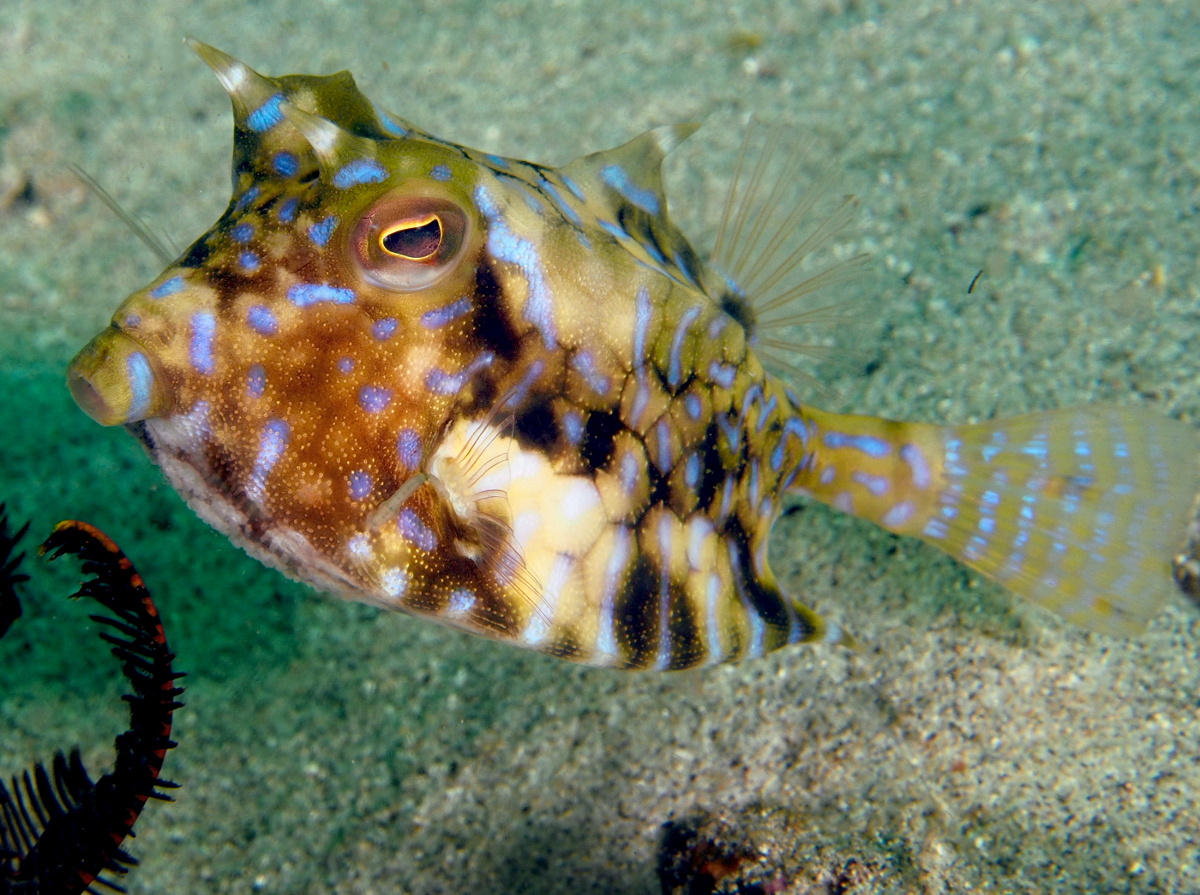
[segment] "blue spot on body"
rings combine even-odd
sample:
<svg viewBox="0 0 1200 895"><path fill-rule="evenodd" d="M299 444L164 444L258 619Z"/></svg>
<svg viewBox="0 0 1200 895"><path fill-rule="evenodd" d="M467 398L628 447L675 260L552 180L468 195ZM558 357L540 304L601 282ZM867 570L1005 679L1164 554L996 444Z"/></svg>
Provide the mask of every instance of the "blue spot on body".
<svg viewBox="0 0 1200 895"><path fill-rule="evenodd" d="M693 284L700 285L696 275L693 269L694 264L685 263L684 259L678 251L672 251L672 260L674 265ZM721 321L720 326L724 325L728 318L722 317L715 318Z"/></svg>
<svg viewBox="0 0 1200 895"><path fill-rule="evenodd" d="M507 159L493 154L485 154L484 157L485 161L493 167L501 171L507 171L510 167Z"/></svg>
<svg viewBox="0 0 1200 895"><path fill-rule="evenodd" d="M126 421L133 422L144 418L149 409L153 384L153 373L147 358L140 352L135 351L128 355L126 361L126 367L131 393L129 406L126 416Z"/></svg>
<svg viewBox="0 0 1200 895"><path fill-rule="evenodd" d="M772 471L777 473L781 470L785 454L785 442L781 440L771 454L771 465Z"/></svg>
<svg viewBox="0 0 1200 895"><path fill-rule="evenodd" d="M472 609L476 601L474 593L467 589L463 588L459 588L452 592L446 607L447 613L451 615L464 615Z"/></svg>
<svg viewBox="0 0 1200 895"><path fill-rule="evenodd" d="M584 434L584 426L582 418L578 412L573 410L568 410L563 416L562 423L564 432L571 443L577 445L581 442Z"/></svg>
<svg viewBox="0 0 1200 895"><path fill-rule="evenodd" d="M325 284L311 283L297 283L289 287L287 294L290 301L299 307L305 307L324 302L342 304L353 303L356 297L354 290Z"/></svg>
<svg viewBox="0 0 1200 895"><path fill-rule="evenodd" d="M258 133L268 130L283 121L283 114L281 110L281 105L284 100L283 94L274 94L261 105L247 116L247 126L252 131Z"/></svg>
<svg viewBox="0 0 1200 895"><path fill-rule="evenodd" d="M471 311L473 307L470 297L464 296L446 305L426 311L421 318L421 325L428 329L438 329L459 318Z"/></svg>
<svg viewBox="0 0 1200 895"><path fill-rule="evenodd" d="M239 257L239 265L248 272L253 272L257 271L260 265L260 260L258 255L251 251L244 251Z"/></svg>
<svg viewBox="0 0 1200 895"><path fill-rule="evenodd" d="M739 450L740 442L741 430L739 426L725 414L717 414L715 417L718 427L725 436L731 450L735 452Z"/></svg>
<svg viewBox="0 0 1200 895"><path fill-rule="evenodd" d="M507 180L522 193L524 199L530 209L540 216L544 216L544 205L540 198L534 194L530 186L523 181L518 180L514 177L508 177Z"/></svg>
<svg viewBox="0 0 1200 895"><path fill-rule="evenodd" d="M314 224L309 228L309 235L311 240L319 247L324 247L328 242L333 233L336 228L338 221L337 217L331 215L321 221Z"/></svg>
<svg viewBox="0 0 1200 895"><path fill-rule="evenodd" d="M406 467L410 469L416 469L421 465L422 454L420 437L416 431L410 428L400 430L397 441L397 449L399 457Z"/></svg>
<svg viewBox="0 0 1200 895"><path fill-rule="evenodd" d="M572 366L584 379L592 390L602 397L607 395L610 384L609 379L598 370L591 354L585 350L578 352L572 359Z"/></svg>
<svg viewBox="0 0 1200 895"><path fill-rule="evenodd" d="M931 519L926 525L923 531L923 536L930 538L940 539L945 537L947 533L947 527L940 519Z"/></svg>
<svg viewBox="0 0 1200 895"><path fill-rule="evenodd" d="M152 298L161 298L175 294L181 291L184 287L184 282L181 276L176 275L171 277L152 289L149 293Z"/></svg>
<svg viewBox="0 0 1200 895"><path fill-rule="evenodd" d="M239 198L234 207L234 212L239 212L243 210L258 198L260 194L260 188L256 185L252 186Z"/></svg>
<svg viewBox="0 0 1200 895"><path fill-rule="evenodd" d="M366 412L374 414L382 412L390 403L392 399L392 394L391 390L378 386L370 385L364 385L358 391L358 401L360 405Z"/></svg>
<svg viewBox="0 0 1200 895"><path fill-rule="evenodd" d="M274 313L264 305L253 305L247 311L247 323L257 333L270 336L275 334L278 330L278 322Z"/></svg>
<svg viewBox="0 0 1200 895"><path fill-rule="evenodd" d="M261 501L264 495L267 476L282 456L290 438L290 428L284 420L275 419L267 422L260 436L260 448L252 471L246 485L246 494L251 500Z"/></svg>
<svg viewBox="0 0 1200 895"><path fill-rule="evenodd" d="M201 374L208 375L213 372L214 364L212 353L212 344L215 331L215 316L209 312L197 312L192 315L191 322L191 339L189 343L189 359L193 367Z"/></svg>
<svg viewBox="0 0 1200 895"><path fill-rule="evenodd" d="M286 151L280 151L275 154L272 161L273 167L276 173L284 177L290 177L294 175L298 172L299 164L297 158L293 153Z"/></svg>
<svg viewBox="0 0 1200 895"><path fill-rule="evenodd" d="M646 347L652 312L649 293L648 289L643 285L638 288L636 295L633 361L636 367L641 367L646 358Z"/></svg>
<svg viewBox="0 0 1200 895"><path fill-rule="evenodd" d="M461 388L465 380L462 374L451 374L439 368L434 368L429 370L426 376L426 387L435 394L444 395L456 394Z"/></svg>
<svg viewBox="0 0 1200 895"><path fill-rule="evenodd" d="M259 364L253 364L249 369L247 375L247 391L252 397L261 398L265 390L266 378L265 368Z"/></svg>
<svg viewBox="0 0 1200 895"><path fill-rule="evenodd" d="M624 453L621 459L621 485L625 495L632 496L639 480L640 467L637 457L630 453Z"/></svg>
<svg viewBox="0 0 1200 895"><path fill-rule="evenodd" d="M348 163L335 173L333 180L334 185L340 189L347 189L360 185L376 183L380 183L388 179L389 173L380 163L373 159L359 158Z"/></svg>
<svg viewBox="0 0 1200 895"><path fill-rule="evenodd" d="M449 373L439 368L432 368L427 372L425 380L427 388L436 394L443 395L457 394L469 380L478 370L488 366L493 362L495 356L488 352L484 352L475 359L458 373Z"/></svg>
<svg viewBox="0 0 1200 895"><path fill-rule="evenodd" d="M409 130L398 123L387 113L377 108L375 111L382 125L387 132L394 136L403 138L409 136Z"/></svg>
<svg viewBox="0 0 1200 895"><path fill-rule="evenodd" d="M665 419L656 424L655 431L657 446L656 464L660 472L665 475L670 471L674 463L674 448L671 441L669 425Z"/></svg>
<svg viewBox="0 0 1200 895"><path fill-rule="evenodd" d="M761 432L764 428L771 420L772 415L775 411L777 406L777 397L772 395L766 402L762 403L762 408L760 412L756 428L756 432Z"/></svg>
<svg viewBox="0 0 1200 895"><path fill-rule="evenodd" d="M278 218L281 223L289 223L293 222L296 216L298 201L295 197L285 200L279 207L278 214Z"/></svg>
<svg viewBox="0 0 1200 895"><path fill-rule="evenodd" d="M786 435L793 435L800 438L804 448L807 448L809 440L809 431L804 420L798 417L793 417L784 424L784 431Z"/></svg>
<svg viewBox="0 0 1200 895"><path fill-rule="evenodd" d="M666 258L658 248L653 243L646 241L645 242L639 241L641 246L659 266L666 268L667 264Z"/></svg>
<svg viewBox="0 0 1200 895"><path fill-rule="evenodd" d="M622 241L629 238L629 234L622 228L614 222L598 218L597 223L606 231L619 241Z"/></svg>
<svg viewBox="0 0 1200 895"><path fill-rule="evenodd" d="M230 231L230 235L233 240L239 243L244 244L248 242L253 238L255 230L254 226L249 223L241 223L236 226Z"/></svg>
<svg viewBox="0 0 1200 895"><path fill-rule="evenodd" d="M710 363L709 374L710 380L723 388L728 389L732 388L735 380L736 372L736 368L732 365L719 362L714 360Z"/></svg>
<svg viewBox="0 0 1200 895"><path fill-rule="evenodd" d="M1020 449L1022 453L1044 460L1047 455L1047 435L1040 433L1031 438L1025 446Z"/></svg>
<svg viewBox="0 0 1200 895"><path fill-rule="evenodd" d="M528 283L528 293L523 316L537 328L548 348L554 347L556 343L556 332L553 316L553 300L542 269L540 256L533 242L517 236L511 229L492 197L483 186L477 186L474 192L475 203L489 224L487 251L496 259L514 264L521 270Z"/></svg>
<svg viewBox="0 0 1200 895"><path fill-rule="evenodd" d="M874 458L880 458L888 456L891 451L891 445L882 439L873 436L861 435L849 435L833 431L824 433L823 438L825 445L831 449L848 448L854 449Z"/></svg>
<svg viewBox="0 0 1200 895"><path fill-rule="evenodd" d="M349 487L351 499L357 501L361 501L366 499L371 495L373 488L373 483L372 476L367 472L362 470L358 470L351 473L349 480Z"/></svg>
<svg viewBox="0 0 1200 895"><path fill-rule="evenodd" d="M973 535L963 549L963 557L969 561L978 561L983 552L987 547L987 540L977 535Z"/></svg>
<svg viewBox="0 0 1200 895"><path fill-rule="evenodd" d="M878 497L886 494L890 486L889 480L885 477L864 472L860 470L854 470L851 475L851 480L863 486L873 495Z"/></svg>
<svg viewBox="0 0 1200 895"><path fill-rule="evenodd" d="M575 182L569 177L560 175L563 182L576 198L581 201L585 201L585 196L583 192Z"/></svg>
<svg viewBox="0 0 1200 895"><path fill-rule="evenodd" d="M756 403L761 402L763 393L761 385L754 385L746 392L742 402L741 413L741 420L744 421L748 418L749 409Z"/></svg>
<svg viewBox="0 0 1200 895"><path fill-rule="evenodd" d="M354 370L355 366L355 361L349 357L343 357L338 359L337 364L338 370L344 374L348 374Z"/></svg>
<svg viewBox="0 0 1200 895"><path fill-rule="evenodd" d="M374 338L380 341L384 341L391 337L396 331L398 326L398 319L389 317L375 321L372 325L372 334Z"/></svg>
<svg viewBox="0 0 1200 895"><path fill-rule="evenodd" d="M685 408L689 416L693 420L699 420L702 412L702 402L699 396L694 393L689 393L685 399Z"/></svg>
<svg viewBox="0 0 1200 895"><path fill-rule="evenodd" d="M435 166L431 169L430 176L434 179L440 181L448 181L452 175L450 168L446 165L440 164Z"/></svg>
<svg viewBox="0 0 1200 895"><path fill-rule="evenodd" d="M578 228L582 228L582 221L577 212L567 203L554 185L543 176L541 179L541 184L544 192L552 198L556 207L572 224Z"/></svg>
<svg viewBox="0 0 1200 895"><path fill-rule="evenodd" d="M682 315L674 334L669 354L668 373L668 380L672 388L677 388L681 383L683 374L682 367L682 353L687 333L702 309L698 306L693 306Z"/></svg>
<svg viewBox="0 0 1200 895"><path fill-rule="evenodd" d="M401 510L397 521L400 531L403 537L415 546L427 553L437 548L437 539L434 533L412 509L406 507Z"/></svg>
<svg viewBox="0 0 1200 895"><path fill-rule="evenodd" d="M626 171L618 165L613 164L603 168L600 173L602 181L634 205L652 215L659 213L659 202L657 196L653 190L637 186L629 177Z"/></svg>

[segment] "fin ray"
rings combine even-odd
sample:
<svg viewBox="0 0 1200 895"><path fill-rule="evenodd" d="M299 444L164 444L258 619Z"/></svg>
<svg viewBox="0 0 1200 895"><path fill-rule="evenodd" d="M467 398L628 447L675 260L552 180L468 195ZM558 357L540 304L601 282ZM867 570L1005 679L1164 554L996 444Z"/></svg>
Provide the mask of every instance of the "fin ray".
<svg viewBox="0 0 1200 895"><path fill-rule="evenodd" d="M810 354L804 346L830 342L828 330L818 334L813 327L831 321L827 308L812 308L808 297L829 286L853 279L863 273L870 255L830 252L832 240L854 219L858 205L856 197L846 196L825 216L813 213L828 192L829 178L820 175L810 187L799 187L808 155L804 143L790 139L790 129L779 124L767 126L752 118L745 135L722 210L720 227L708 264L713 273L707 291L746 327L750 343L771 368L811 384L819 380L800 369L788 354ZM838 313L838 342L847 342L845 328L867 324L868 316ZM780 347L790 342L790 352Z"/></svg>
<svg viewBox="0 0 1200 895"><path fill-rule="evenodd" d="M945 478L937 515L924 525L922 537L1022 596L1088 629L1118 636L1137 634L1174 592L1170 561L1184 535L1187 514L1198 484L1196 437L1192 427L1142 408L1097 406L1025 416L947 430Z"/></svg>

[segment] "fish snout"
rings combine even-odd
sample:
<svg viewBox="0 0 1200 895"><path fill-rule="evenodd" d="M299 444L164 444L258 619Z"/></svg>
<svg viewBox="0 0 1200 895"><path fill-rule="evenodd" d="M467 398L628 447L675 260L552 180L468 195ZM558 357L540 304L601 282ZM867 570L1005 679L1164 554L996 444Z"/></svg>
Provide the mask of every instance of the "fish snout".
<svg viewBox="0 0 1200 895"><path fill-rule="evenodd" d="M130 336L115 327L111 326L90 341L73 359L67 370L67 385L76 403L89 417L104 426L122 425L165 414L170 408L170 398L162 376L148 353Z"/></svg>

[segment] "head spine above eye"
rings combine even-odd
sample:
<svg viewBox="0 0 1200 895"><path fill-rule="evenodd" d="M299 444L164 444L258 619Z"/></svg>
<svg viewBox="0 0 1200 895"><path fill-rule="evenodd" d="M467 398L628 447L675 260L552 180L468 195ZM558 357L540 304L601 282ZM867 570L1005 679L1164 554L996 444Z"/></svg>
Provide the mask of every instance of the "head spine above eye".
<svg viewBox="0 0 1200 895"><path fill-rule="evenodd" d="M390 254L414 261L426 261L436 256L443 240L443 231L441 219L435 212L402 221L385 230L380 237L380 246Z"/></svg>

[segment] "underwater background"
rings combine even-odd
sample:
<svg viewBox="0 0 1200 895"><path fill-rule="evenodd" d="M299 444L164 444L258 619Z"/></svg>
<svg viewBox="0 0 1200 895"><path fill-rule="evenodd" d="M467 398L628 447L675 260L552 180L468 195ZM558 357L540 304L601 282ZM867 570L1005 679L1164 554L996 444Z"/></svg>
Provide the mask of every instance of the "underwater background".
<svg viewBox="0 0 1200 895"><path fill-rule="evenodd" d="M259 566L195 519L125 432L99 428L74 407L62 379L67 360L161 265L70 172L77 162L130 211L182 248L203 232L227 204L231 121L226 94L181 39L191 33L270 75L352 70L365 94L431 132L479 149L556 164L677 120L705 123L667 162L672 211L701 247L711 244L748 115L791 123L834 188L861 197L855 245L874 254L874 278L839 288L865 318L849 357L818 371L836 396L812 395L817 405L918 421L959 422L1085 403L1147 404L1168 415L1200 422L1200 284L1194 227L1200 195L1200 9L1188 2L687 2L252 2L47 4L6 0L0 19L0 494L40 540L60 518L84 518L113 536L138 566L160 606L187 688L164 775L183 784L174 804L151 804L138 825L131 893L656 892L662 825L669 820L730 858L725 888L767 892L1200 892L1200 615L1180 597L1131 642L1091 635L1010 596L930 548L805 504L775 527L772 562L783 585L861 640L862 651L797 646L743 665L669 676L588 669L318 595ZM78 568L33 560L24 616L0 643L0 771L6 776L78 743L94 775L109 768L113 735L124 728L123 682L81 605L67 602Z"/></svg>

